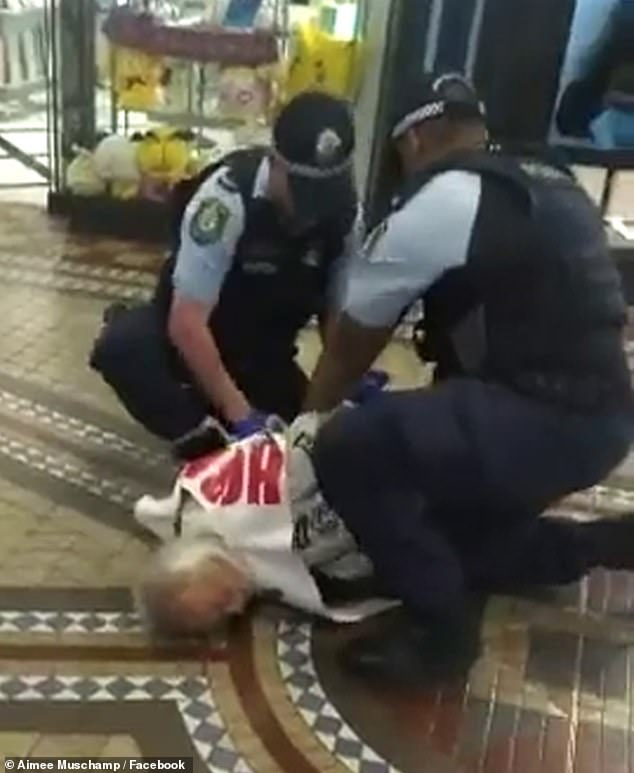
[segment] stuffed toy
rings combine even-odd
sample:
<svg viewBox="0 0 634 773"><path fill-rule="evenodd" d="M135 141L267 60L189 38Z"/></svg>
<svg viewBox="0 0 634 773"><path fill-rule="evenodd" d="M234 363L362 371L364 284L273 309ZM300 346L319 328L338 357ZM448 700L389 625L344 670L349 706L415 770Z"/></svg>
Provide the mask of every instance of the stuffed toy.
<svg viewBox="0 0 634 773"><path fill-rule="evenodd" d="M262 68L227 67L223 70L220 77L218 105L218 110L224 118L250 122L255 122L266 117L271 99L271 75L269 69Z"/></svg>
<svg viewBox="0 0 634 773"><path fill-rule="evenodd" d="M141 176L141 195L152 200L163 201L168 197L175 184L196 174L200 169L200 163L195 153L193 142L195 138L193 132L167 127L156 127L141 136L135 134L136 146L136 164Z"/></svg>
<svg viewBox="0 0 634 773"><path fill-rule="evenodd" d="M78 148L76 156L69 166L67 173L67 187L78 195L94 195L107 192L115 198L126 200L139 196L163 202L168 196L174 185L182 180L196 176L210 161L209 150L205 155L193 146L194 133L167 127L157 127L143 134L138 133L129 138L118 135L110 135L102 138L93 152Z"/></svg>
<svg viewBox="0 0 634 773"><path fill-rule="evenodd" d="M138 195L141 178L136 157L137 150L135 142L125 137L117 135L110 135L100 141L93 154L95 167L98 176L107 184L112 196L119 199L131 199Z"/></svg>
<svg viewBox="0 0 634 773"><path fill-rule="evenodd" d="M75 147L73 152L77 153L70 163L66 171L66 186L69 191L75 195L80 196L95 196L100 195L106 192L106 185L99 175L97 171L93 153L84 148L79 147Z"/></svg>
<svg viewBox="0 0 634 773"><path fill-rule="evenodd" d="M284 99L288 101L301 92L307 90L320 90L344 98L353 98L356 94L360 80L361 62L361 44L357 41L338 40L321 29L318 20L313 18L297 27L294 31L291 42L291 54L283 83Z"/></svg>
<svg viewBox="0 0 634 773"><path fill-rule="evenodd" d="M163 86L166 72L163 60L156 56L149 55L141 51L117 46L113 46L115 61L115 90L120 108L129 111L145 111L154 109L162 104L163 96Z"/></svg>

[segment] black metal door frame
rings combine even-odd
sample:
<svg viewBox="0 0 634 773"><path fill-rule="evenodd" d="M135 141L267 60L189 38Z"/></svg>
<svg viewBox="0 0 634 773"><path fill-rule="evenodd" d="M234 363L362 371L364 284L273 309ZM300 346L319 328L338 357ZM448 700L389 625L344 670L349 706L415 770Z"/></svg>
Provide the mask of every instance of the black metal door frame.
<svg viewBox="0 0 634 773"><path fill-rule="evenodd" d="M60 192L64 186L65 167L75 154L73 149L77 146L90 148L94 146L96 130L95 90L97 77L95 49L95 23L97 8L96 0L49 0L47 7L48 28L51 44L48 93L50 151L52 172L51 187L54 192Z"/></svg>
<svg viewBox="0 0 634 773"><path fill-rule="evenodd" d="M417 67L422 71L454 70L465 73L474 80L490 105L493 124L499 126L502 134L518 132L518 125L524 125L532 141L545 141L557 89L555 72L563 59L574 8L576 0L565 0L565 4L558 5L550 0L535 0L517 7L511 0L394 0L388 35L385 64L376 128L376 136L369 178L368 211L372 217L383 209L385 194L380 183L388 121L403 74ZM540 28L540 23L548 19L554 23L548 41L548 61L544 66L550 80L542 93L533 87L531 94L531 115L524 117L524 106L513 89L515 76L510 64L517 66L517 75L523 83L527 80L534 50L530 45ZM505 39L497 44L503 60L496 66L496 41L501 29ZM518 60L513 60L509 52L519 50ZM523 39L525 29L531 32L529 41ZM514 24L513 20L519 15L521 24Z"/></svg>
<svg viewBox="0 0 634 773"><path fill-rule="evenodd" d="M496 40L489 26L492 16L511 13L512 0L393 0L385 51L385 62L379 96L373 145L366 192L366 204L370 226L385 212L389 189L382 182L390 119L402 74L414 67L420 67L421 72L438 68L461 70L471 76L482 89L481 79L486 79L487 59ZM606 168L607 176L601 207L607 209L616 169L631 168L631 159L624 161L621 154L598 153L594 151L577 151L569 156L570 163L588 163ZM610 234L611 246L624 280L628 302L634 305L634 247L614 234ZM574 4L567 3L558 20L559 41L564 40L572 22ZM533 127L536 141L545 141L543 115L540 126ZM553 66L565 57L565 50L550 50ZM535 6L547 11L552 0L538 0ZM545 101L556 99L551 82ZM522 35L521 23L513 31L513 35ZM524 14L530 9L523 7Z"/></svg>
<svg viewBox="0 0 634 773"><path fill-rule="evenodd" d="M392 115L402 73L419 66L422 73L426 65L425 55L438 32L438 21L442 10L443 0L393 0L386 35L384 65L375 121L375 128L371 162L369 166L366 191L366 206L369 223L373 224L385 210L389 193L382 184L383 171L386 159L387 143L390 119Z"/></svg>

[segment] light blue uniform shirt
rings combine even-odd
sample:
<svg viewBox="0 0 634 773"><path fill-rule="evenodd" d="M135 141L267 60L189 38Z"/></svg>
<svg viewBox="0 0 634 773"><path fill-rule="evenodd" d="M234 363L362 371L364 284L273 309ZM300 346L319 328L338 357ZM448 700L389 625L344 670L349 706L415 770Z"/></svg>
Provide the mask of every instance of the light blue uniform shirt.
<svg viewBox="0 0 634 773"><path fill-rule="evenodd" d="M246 225L246 215L242 197L239 192L232 190L232 184L227 180L228 168L222 167L200 185L186 208L181 227L181 240L173 277L175 293L179 296L199 302L211 308L217 301L225 279L232 265L235 252ZM330 284L330 294L331 304L338 305L341 301L347 267L351 258L358 254L363 238L363 215L359 212L354 228L346 238L343 253L334 266ZM219 237L203 243L195 238L195 224L201 208L214 201L221 205L226 216ZM270 168L268 159L264 159L258 171L254 184L253 198L266 197Z"/></svg>
<svg viewBox="0 0 634 773"><path fill-rule="evenodd" d="M481 180L479 175L460 171L449 171L437 176L406 203L403 208L390 215L368 238L361 252L348 267L341 305L346 314L361 325L374 328L388 328L396 325L405 310L412 306L428 289L448 271L466 263L481 196Z"/></svg>

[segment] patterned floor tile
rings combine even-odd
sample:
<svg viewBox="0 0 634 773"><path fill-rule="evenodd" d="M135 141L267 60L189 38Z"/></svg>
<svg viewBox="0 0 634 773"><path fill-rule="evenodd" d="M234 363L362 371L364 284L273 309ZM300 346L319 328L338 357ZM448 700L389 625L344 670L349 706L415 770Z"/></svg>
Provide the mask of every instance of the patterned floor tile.
<svg viewBox="0 0 634 773"><path fill-rule="evenodd" d="M168 701L176 703L184 724L202 760L206 762L211 771L227 771L233 773L238 770L249 771L235 749L223 720L216 708L208 682L202 678L159 678L148 676L77 677L65 676L54 677L30 674L21 676L0 676L0 704L8 702L75 702L104 703ZM85 739L81 738L77 740L77 748L85 752ZM35 751L42 756L44 746L40 745ZM104 748L107 739L103 738Z"/></svg>

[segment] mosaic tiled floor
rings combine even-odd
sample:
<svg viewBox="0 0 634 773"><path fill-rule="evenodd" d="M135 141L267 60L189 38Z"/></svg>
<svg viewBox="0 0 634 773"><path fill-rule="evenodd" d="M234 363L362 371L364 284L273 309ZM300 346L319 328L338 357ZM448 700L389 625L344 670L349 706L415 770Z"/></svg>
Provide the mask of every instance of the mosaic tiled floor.
<svg viewBox="0 0 634 773"><path fill-rule="evenodd" d="M130 521L130 505L139 494L163 488L172 468L163 448L130 423L84 363L104 305L114 298L144 298L161 254L133 245L69 237L35 207L0 204L0 269L4 282L0 352L0 755L56 756L181 755L194 757L196 771L419 773L628 773L634 770L633 702L634 690L634 579L627 575L598 573L580 586L534 599L491 599L482 622L486 649L466 683L409 695L378 692L346 679L336 665L336 652L353 631L309 622L279 610L264 609L204 645L186 643L178 649L149 645L134 613L129 589L151 545ZM600 489L577 497L567 508L606 512L633 508L634 468L630 463ZM386 364L403 386L415 383L421 377L413 356L397 345L386 356ZM316 348L307 334L301 356L309 363Z"/></svg>

